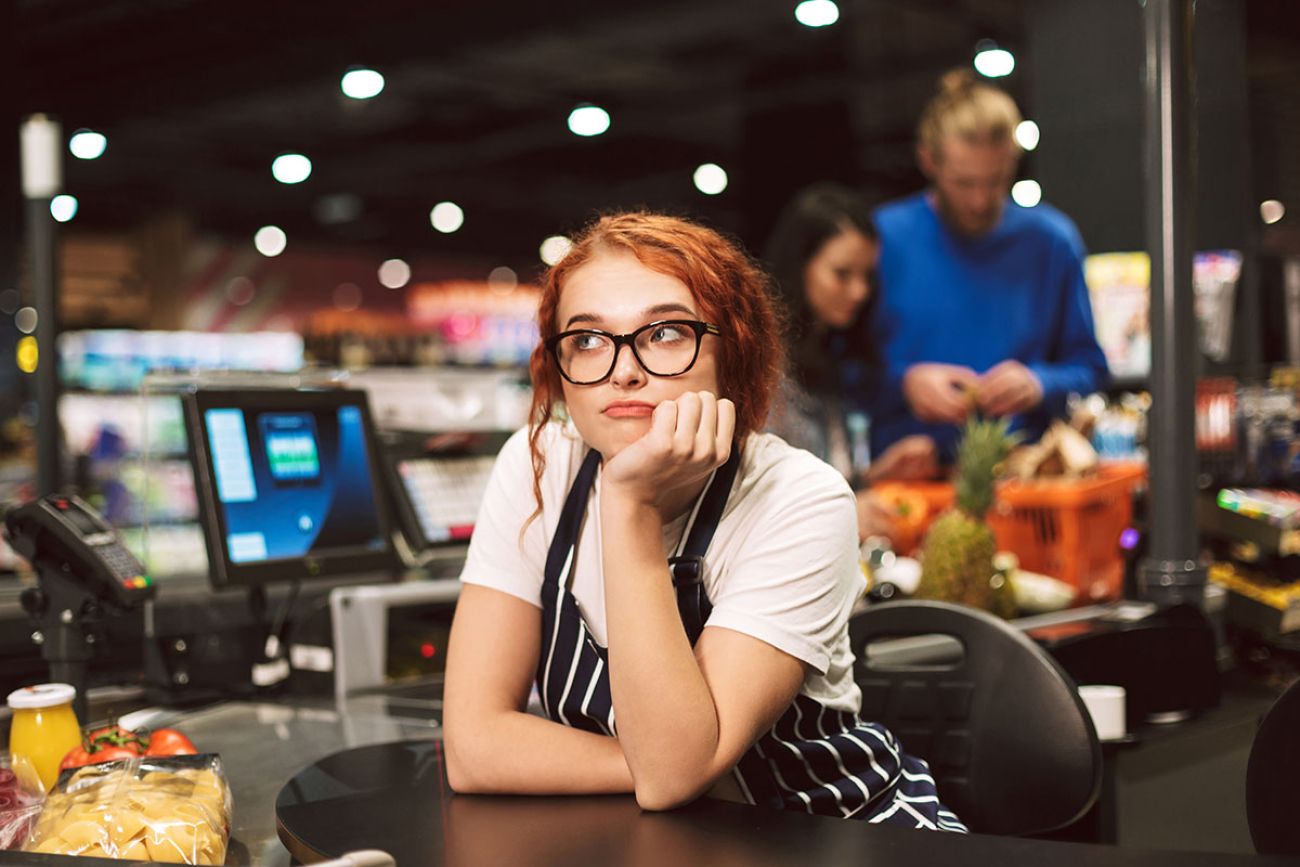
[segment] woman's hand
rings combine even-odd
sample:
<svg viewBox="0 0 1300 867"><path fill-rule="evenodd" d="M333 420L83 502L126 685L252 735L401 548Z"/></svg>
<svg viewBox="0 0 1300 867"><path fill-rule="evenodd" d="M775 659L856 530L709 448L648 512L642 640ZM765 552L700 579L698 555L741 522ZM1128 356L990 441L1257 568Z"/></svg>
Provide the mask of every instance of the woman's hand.
<svg viewBox="0 0 1300 867"><path fill-rule="evenodd" d="M880 497L868 489L857 492L858 537L859 545L871 536L883 536L893 540L896 528L894 513Z"/></svg>
<svg viewBox="0 0 1300 867"><path fill-rule="evenodd" d="M655 407L647 433L606 462L602 470L605 497L623 497L638 505L652 506L666 521L674 517L674 509L680 506L684 495L693 497L702 481L729 458L735 427L735 406L729 399L719 399L709 391L686 392L674 400L663 401Z"/></svg>
<svg viewBox="0 0 1300 867"><path fill-rule="evenodd" d="M911 481L935 479L939 474L938 450L934 440L926 434L916 434L904 438L889 446L867 469L865 479L870 482L888 479Z"/></svg>

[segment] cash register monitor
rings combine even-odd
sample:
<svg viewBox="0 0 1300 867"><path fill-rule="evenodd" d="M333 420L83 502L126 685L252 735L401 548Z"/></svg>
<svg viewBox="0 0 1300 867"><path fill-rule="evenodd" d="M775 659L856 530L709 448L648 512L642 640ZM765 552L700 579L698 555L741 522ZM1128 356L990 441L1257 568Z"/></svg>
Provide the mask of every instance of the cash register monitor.
<svg viewBox="0 0 1300 867"><path fill-rule="evenodd" d="M269 582L316 578L374 575L395 570L398 564L391 540L391 527L377 472L379 465L374 433L365 392L344 390L199 390L188 399L186 415L196 488L214 587L255 587Z"/></svg>
<svg viewBox="0 0 1300 867"><path fill-rule="evenodd" d="M433 436L409 436L387 435L381 446L387 480L393 495L394 517L406 543L418 559L438 549L464 545L468 542L498 453L509 436L510 432L484 431L469 433L446 433Z"/></svg>

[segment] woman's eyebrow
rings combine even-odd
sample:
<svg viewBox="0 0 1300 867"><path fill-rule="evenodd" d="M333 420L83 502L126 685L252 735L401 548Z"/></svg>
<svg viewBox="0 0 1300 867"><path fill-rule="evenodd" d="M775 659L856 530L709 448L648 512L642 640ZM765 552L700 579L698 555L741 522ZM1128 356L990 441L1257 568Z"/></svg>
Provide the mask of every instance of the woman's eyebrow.
<svg viewBox="0 0 1300 867"><path fill-rule="evenodd" d="M641 316L646 318L669 313L685 313L691 316L697 315L695 311L686 305L674 302L650 306L642 311ZM595 313L583 312L574 314L569 318L564 327L568 329L578 323L591 323L595 324L602 323L605 319L600 315Z"/></svg>

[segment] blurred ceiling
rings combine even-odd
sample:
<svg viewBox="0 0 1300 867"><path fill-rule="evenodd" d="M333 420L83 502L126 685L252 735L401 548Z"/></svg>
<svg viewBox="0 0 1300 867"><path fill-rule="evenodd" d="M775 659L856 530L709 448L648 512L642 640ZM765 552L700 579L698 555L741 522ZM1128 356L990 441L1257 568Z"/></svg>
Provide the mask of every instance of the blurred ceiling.
<svg viewBox="0 0 1300 867"><path fill-rule="evenodd" d="M18 73L17 112L50 112L68 133L85 126L108 135L107 153L92 162L65 157L65 188L81 200L75 231L128 230L179 211L199 230L245 243L262 224L281 225L294 245L371 250L377 256L427 257L528 270L538 266L537 246L546 235L574 229L603 208L646 206L695 215L738 235L758 252L780 205L802 184L829 178L852 184L876 199L908 192L922 182L912 163L915 118L943 70L970 62L980 39L1014 51L1018 69L1002 82L1033 117L1025 21L1033 0L839 0L840 21L822 29L804 28L793 17L797 0L571 0L557 3L384 0L347 4L329 0L18 0L8 8L16 38L8 61ZM1300 4L1292 0L1246 0L1256 160L1289 196L1300 168L1289 147L1300 108ZM357 102L340 93L340 76L355 64L373 67L386 76L386 88L374 99ZM587 140L569 133L566 116L579 103L598 103L613 116L609 132ZM314 163L310 179L292 187L275 182L269 165L280 152L304 152ZM731 182L720 196L696 191L691 173L704 161L723 165ZM464 208L465 226L450 236L432 230L428 211L445 199Z"/></svg>
<svg viewBox="0 0 1300 867"><path fill-rule="evenodd" d="M830 177L884 197L918 185L912 158L914 119L939 73L971 61L977 41L989 38L1014 51L1020 47L1024 0L840 0L840 22L815 30L796 23L793 0L658 0L654 2L482 2L383 0L351 4L281 0L19 0L14 8L20 112L46 111L60 120L66 135L84 126L107 134L109 148L97 161L66 159L64 188L80 198L77 230L124 230L175 210L187 214L198 230L248 240L260 225L280 224L294 243L373 249L377 255L444 256L531 269L544 236L577 227L602 208L642 205L698 215L758 246L782 201L801 184ZM353 65L373 66L387 78L384 92L367 102L340 93L339 77ZM608 109L613 124L606 134L585 140L567 131L567 114L587 101ZM270 161L281 152L304 152L314 168L306 182L288 187L271 178ZM720 163L730 175L729 189L713 198L694 190L691 173L702 162ZM461 204L466 218L461 231L443 236L430 228L429 209L443 199ZM1019 96L1024 70L1004 81Z"/></svg>

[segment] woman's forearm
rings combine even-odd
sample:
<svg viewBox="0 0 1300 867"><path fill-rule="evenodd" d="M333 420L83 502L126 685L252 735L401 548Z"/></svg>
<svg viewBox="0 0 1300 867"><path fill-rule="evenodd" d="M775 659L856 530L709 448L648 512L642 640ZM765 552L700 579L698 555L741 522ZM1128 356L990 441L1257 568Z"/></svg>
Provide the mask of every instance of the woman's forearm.
<svg viewBox="0 0 1300 867"><path fill-rule="evenodd" d="M620 740L641 806L653 809L671 807L694 798L711 784L719 769L712 768L719 741L718 719L712 696L684 632L663 551L662 523L655 509L606 494L601 508L611 692Z"/></svg>
<svg viewBox="0 0 1300 867"><path fill-rule="evenodd" d="M448 718L444 743L449 783L454 791L469 794L602 794L633 792L632 776L618 739L580 730L523 712L510 711L467 719Z"/></svg>

